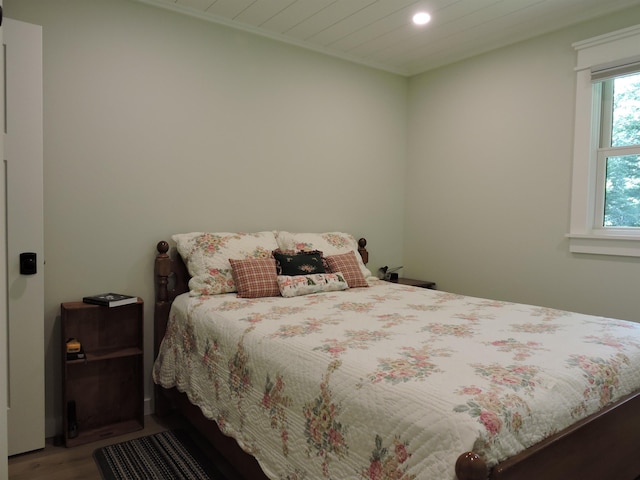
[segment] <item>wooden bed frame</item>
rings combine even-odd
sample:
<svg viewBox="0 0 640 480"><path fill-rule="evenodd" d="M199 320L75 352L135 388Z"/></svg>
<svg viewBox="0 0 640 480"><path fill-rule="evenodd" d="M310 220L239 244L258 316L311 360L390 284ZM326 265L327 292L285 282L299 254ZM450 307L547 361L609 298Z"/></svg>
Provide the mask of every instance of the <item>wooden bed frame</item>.
<svg viewBox="0 0 640 480"><path fill-rule="evenodd" d="M634 480L640 480L640 391L624 398L595 414L579 422L496 466L489 471L481 457L473 452L462 453L456 462L455 471L459 480ZM168 389L155 386L155 412L160 416L176 409L189 420L236 469L247 480L267 479L254 458L242 450L234 440L221 433L215 422L204 417L200 409L189 402L185 394L178 392L176 388ZM184 263L177 253L169 251L169 243L162 241L157 244L157 254L155 262L154 359L158 354L160 345L165 333L171 305L176 296L188 291L189 274ZM365 238L358 241L360 253L366 264L368 259Z"/></svg>

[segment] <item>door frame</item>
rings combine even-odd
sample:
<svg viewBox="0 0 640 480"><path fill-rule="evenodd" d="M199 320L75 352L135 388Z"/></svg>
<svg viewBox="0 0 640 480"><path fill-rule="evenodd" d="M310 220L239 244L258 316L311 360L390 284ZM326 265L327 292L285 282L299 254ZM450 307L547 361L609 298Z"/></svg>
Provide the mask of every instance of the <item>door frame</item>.
<svg viewBox="0 0 640 480"><path fill-rule="evenodd" d="M7 329L7 276L6 255L0 253L0 439L7 439L7 358L6 354L8 342L6 333ZM0 441L0 478L8 478L8 441ZM6 174L3 161L0 170L0 212L6 212ZM0 152L4 161L4 133L5 129L4 120L5 104L4 93L0 97L0 112L2 112L0 123L2 127L0 138ZM0 252L6 252L6 230L5 221L0 221ZM4 74L0 79L0 92L4 92ZM0 23L0 45L3 45L3 28ZM4 49L0 49L0 61L4 66ZM3 0L0 0L0 10L3 6Z"/></svg>

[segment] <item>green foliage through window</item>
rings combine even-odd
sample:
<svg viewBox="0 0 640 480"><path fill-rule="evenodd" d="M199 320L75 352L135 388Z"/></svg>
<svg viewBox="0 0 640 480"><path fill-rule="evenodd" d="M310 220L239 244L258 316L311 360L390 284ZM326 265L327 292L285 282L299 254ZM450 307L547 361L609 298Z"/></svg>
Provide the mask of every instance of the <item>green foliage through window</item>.
<svg viewBox="0 0 640 480"><path fill-rule="evenodd" d="M610 139L610 148L606 148L606 182L605 189L603 227L640 227L640 73L635 74L619 77L609 80L613 85L612 106L608 109L611 113L610 130L602 133Z"/></svg>
<svg viewBox="0 0 640 480"><path fill-rule="evenodd" d="M627 156L607 157L607 166L605 196L604 227L640 227L640 155L625 155Z"/></svg>

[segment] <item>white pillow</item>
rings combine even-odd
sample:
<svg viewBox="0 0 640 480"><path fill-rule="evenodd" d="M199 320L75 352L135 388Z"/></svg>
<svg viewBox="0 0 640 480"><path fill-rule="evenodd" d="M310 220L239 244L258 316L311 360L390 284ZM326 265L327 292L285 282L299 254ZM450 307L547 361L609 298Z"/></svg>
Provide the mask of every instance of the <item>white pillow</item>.
<svg viewBox="0 0 640 480"><path fill-rule="evenodd" d="M344 276L339 272L334 273L326 273L303 275L288 276L280 275L276 278L280 292L283 297L291 297L315 293L345 290L349 288Z"/></svg>
<svg viewBox="0 0 640 480"><path fill-rule="evenodd" d="M351 234L339 232L313 233L293 233L286 231L276 231L275 234L279 248L284 251L317 250L321 251L325 257L333 255L342 254L354 251L361 271L365 279L373 276L363 262L358 249L358 244L355 238Z"/></svg>
<svg viewBox="0 0 640 480"><path fill-rule="evenodd" d="M189 287L191 296L206 295L213 295L238 291L233 279L231 266L229 260L234 259L241 260L249 258L270 258L273 250L277 249L277 244L273 231L254 233L242 233L218 232L214 233L200 232L173 235L172 239L176 242L178 251L185 262L190 275Z"/></svg>

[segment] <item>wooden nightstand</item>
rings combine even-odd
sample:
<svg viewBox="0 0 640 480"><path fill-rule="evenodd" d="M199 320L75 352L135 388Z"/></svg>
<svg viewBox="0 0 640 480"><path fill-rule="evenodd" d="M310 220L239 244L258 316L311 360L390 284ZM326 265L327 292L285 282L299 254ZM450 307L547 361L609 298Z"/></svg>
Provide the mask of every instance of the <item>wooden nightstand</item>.
<svg viewBox="0 0 640 480"><path fill-rule="evenodd" d="M78 445L109 437L142 429L144 425L143 331L143 301L139 297L137 303L116 307L97 306L81 302L70 302L61 304L62 355L64 442L67 447ZM77 339L82 345L84 358L68 359L66 351L66 341L69 337Z"/></svg>
<svg viewBox="0 0 640 480"><path fill-rule="evenodd" d="M389 282L413 286L435 290L437 287L436 283L431 281L427 281L414 279L404 278L399 278L394 281Z"/></svg>

